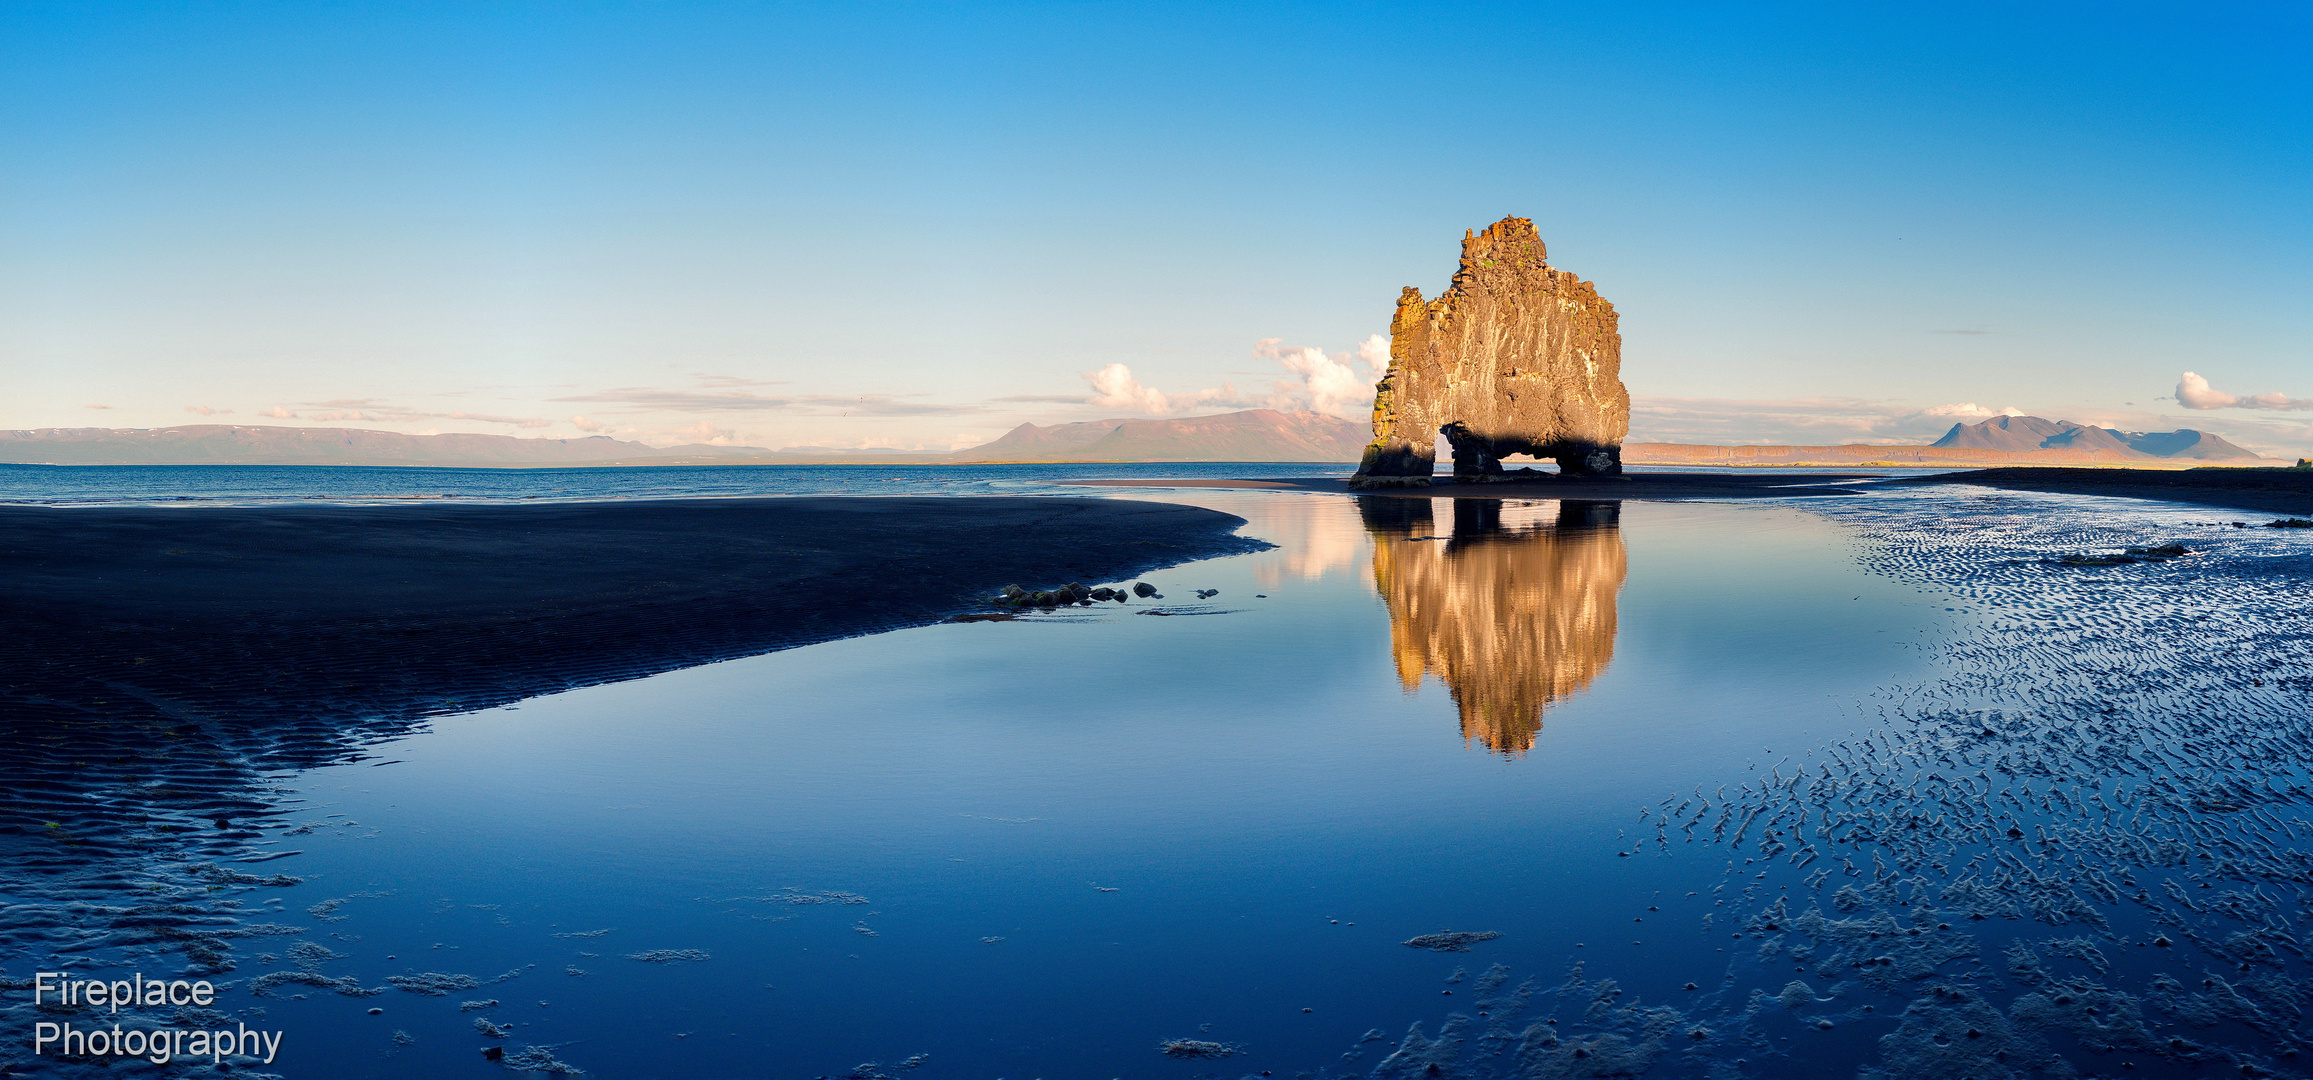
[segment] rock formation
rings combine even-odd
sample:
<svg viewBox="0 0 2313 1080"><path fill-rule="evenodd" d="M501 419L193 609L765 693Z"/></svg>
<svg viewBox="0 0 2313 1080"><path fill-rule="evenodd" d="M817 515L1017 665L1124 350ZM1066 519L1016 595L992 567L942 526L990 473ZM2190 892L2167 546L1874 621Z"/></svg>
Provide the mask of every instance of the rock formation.
<svg viewBox="0 0 2313 1080"><path fill-rule="evenodd" d="M1515 453L1556 459L1563 475L1597 475L1621 472L1620 445L1628 432L1629 398L1619 378L1620 346L1616 311L1587 281L1547 265L1545 246L1529 219L1508 217L1481 232L1466 234L1459 269L1447 291L1426 304L1417 288L1404 288L1393 320L1390 368L1377 385L1373 432L1352 487L1426 486L1434 466L1435 435L1444 434L1453 448L1456 479L1470 483L1504 475L1499 459Z"/></svg>

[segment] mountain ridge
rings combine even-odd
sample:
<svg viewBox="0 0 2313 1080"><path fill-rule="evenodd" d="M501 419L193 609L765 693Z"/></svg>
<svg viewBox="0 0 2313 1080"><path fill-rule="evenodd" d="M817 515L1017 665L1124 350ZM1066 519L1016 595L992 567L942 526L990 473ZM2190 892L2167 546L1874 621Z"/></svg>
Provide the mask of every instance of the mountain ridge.
<svg viewBox="0 0 2313 1080"><path fill-rule="evenodd" d="M1103 420L1043 427L1026 422L995 441L948 455L958 461L1098 460L1103 461L1306 461L1355 460L1368 440L1364 425L1315 412L1256 409L1201 417Z"/></svg>
<svg viewBox="0 0 2313 1080"><path fill-rule="evenodd" d="M2028 416L1999 416L1972 425L1957 423L1942 437L1930 445L1937 448L1955 448L2021 452L2057 450L2087 455L2107 454L2125 458L2216 460L2255 458L2260 456L2211 433L2188 428L2167 432L2132 432Z"/></svg>
<svg viewBox="0 0 2313 1080"><path fill-rule="evenodd" d="M367 429L215 424L152 428L52 428L0 431L0 464L77 465L345 465L425 467L522 467L703 464L966 463L1008 461L1354 461L1367 438L1363 425L1323 414L1259 409L1189 418L1120 418L1041 427L1029 422L988 443L947 454L890 452L797 453L760 447L692 444L662 448L603 436L561 439L474 433L411 434Z"/></svg>
<svg viewBox="0 0 2313 1080"><path fill-rule="evenodd" d="M1042 426L1025 422L994 441L948 454L880 451L808 452L700 444L658 447L601 436L561 439L470 433L419 435L370 430L262 425L191 425L168 428L50 428L0 432L0 464L55 465L345 465L423 467L563 467L724 464L963 464L1012 462L1185 461L1357 461L1367 440L1365 425L1319 413L1260 409L1193 417L1108 419ZM2149 466L2272 461L2204 431L2133 432L2030 417L2000 417L1975 425L1958 423L1934 444L1849 444L1838 446L1624 444L1631 463L1660 465L1901 464L1959 468L1987 464L2103 464Z"/></svg>

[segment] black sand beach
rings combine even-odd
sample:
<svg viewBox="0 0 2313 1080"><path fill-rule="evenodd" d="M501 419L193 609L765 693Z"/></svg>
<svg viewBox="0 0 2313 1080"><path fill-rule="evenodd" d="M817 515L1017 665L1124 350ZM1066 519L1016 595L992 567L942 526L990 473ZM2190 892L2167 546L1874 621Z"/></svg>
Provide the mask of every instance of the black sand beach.
<svg viewBox="0 0 2313 1080"><path fill-rule="evenodd" d="M264 713L439 711L730 657L941 620L972 608L1005 583L1041 586L1124 578L1161 566L1256 546L1232 535L1242 520L1204 509L1142 502L1053 498L796 498L479 506L124 509L0 508L0 543L7 583L0 610L11 629L0 642L8 676L0 694L20 709L88 694L140 701L173 715L225 718Z"/></svg>
<svg viewBox="0 0 2313 1080"><path fill-rule="evenodd" d="M239 815L263 812L263 804L232 795L257 770L318 765L431 715L511 703L534 695L821 641L935 622L978 608L996 588L1125 579L1158 567L1261 546L1233 534L1242 519L1199 508L1134 501L1028 497L930 498L785 498L395 507L0 509L0 808L0 840L53 830L99 848L172 820L231 844Z"/></svg>
<svg viewBox="0 0 2313 1080"><path fill-rule="evenodd" d="M2161 500L2301 516L2313 514L2313 470L2274 468L2214 468L2173 471L2133 469L2041 468L2001 468L1903 478L1891 482L1905 484L1969 484L2017 490Z"/></svg>

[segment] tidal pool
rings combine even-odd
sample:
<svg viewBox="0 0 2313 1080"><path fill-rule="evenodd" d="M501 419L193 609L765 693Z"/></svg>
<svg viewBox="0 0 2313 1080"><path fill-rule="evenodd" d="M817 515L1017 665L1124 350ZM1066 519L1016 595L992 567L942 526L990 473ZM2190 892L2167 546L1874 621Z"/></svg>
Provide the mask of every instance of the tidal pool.
<svg viewBox="0 0 2313 1080"><path fill-rule="evenodd" d="M281 931L229 940L226 1012L287 1035L272 1072L291 1077L495 1075L507 1062L614 1077L817 1077L1797 1075L2188 1075L2286 1067L2301 1025L2284 1000L2303 977L2297 893L2308 701L2304 537L2229 528L2225 512L1956 490L1788 505L1362 498L1206 490L1137 496L1220 508L1277 548L1151 574L1164 599L894 632L679 671L447 718L372 747L370 760L283 775L265 796L289 807L257 847L300 854L234 870L295 874L300 884L212 883L219 916ZM2197 548L2191 559L2077 570L2048 561L2066 551L2173 539ZM6 976L56 961L19 951Z"/></svg>

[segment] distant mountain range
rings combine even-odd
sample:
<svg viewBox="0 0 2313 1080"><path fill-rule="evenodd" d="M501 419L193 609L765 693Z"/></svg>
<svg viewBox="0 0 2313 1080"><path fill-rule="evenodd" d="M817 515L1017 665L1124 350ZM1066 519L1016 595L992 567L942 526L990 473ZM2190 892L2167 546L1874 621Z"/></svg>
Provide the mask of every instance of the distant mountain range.
<svg viewBox="0 0 2313 1080"><path fill-rule="evenodd" d="M522 438L501 435L457 433L418 435L372 430L250 425L192 425L151 429L68 428L0 431L0 464L224 464L470 466L646 464L726 459L735 448L702 445L657 448L602 436L572 439Z"/></svg>
<svg viewBox="0 0 2313 1080"><path fill-rule="evenodd" d="M604 437L557 439L481 434L410 435L394 432L286 426L203 425L150 429L62 428L0 432L0 463L73 465L198 464L351 465L482 467L725 464L919 464L1025 462L1298 461L1355 463L1369 438L1368 425L1312 412L1263 409L1181 419L1114 419L1048 426L1023 424L988 444L946 454L694 445L656 447ZM2129 432L2030 417L1999 417L1974 425L1957 424L1931 446L1870 444L1835 446L1715 446L1649 443L1626 443L1623 458L1632 464L1910 464L1961 467L1973 464L2257 463L2264 459L2211 433L2188 429L2155 433Z"/></svg>
<svg viewBox="0 0 2313 1080"><path fill-rule="evenodd" d="M1371 437L1368 425L1314 412L1259 409L1204 417L1177 419L1115 419L1042 427L1026 422L995 441L949 455L959 461L1356 461Z"/></svg>
<svg viewBox="0 0 2313 1080"><path fill-rule="evenodd" d="M1830 446L1709 446L1680 444L1630 443L1623 446L1625 463L1659 465L1870 465L1893 464L1928 466L2152 464L2156 462L2258 464L2271 461L2214 434L2191 429L2152 433L2130 432L2025 416L2003 416L1972 425L1958 423L1932 445L1849 444Z"/></svg>
<svg viewBox="0 0 2313 1080"><path fill-rule="evenodd" d="M600 436L572 439L528 438L486 434L415 435L374 430L252 425L196 425L150 429L70 428L0 431L0 463L75 465L198 464L365 465L458 467L493 466L856 463L947 463L1023 461L1356 461L1368 436L1366 425L1312 412L1284 412L1266 409L1184 419L1116 419L1043 427L1025 423L991 443L950 454L918 454L884 450L832 451L818 447L770 448L697 444L662 448Z"/></svg>
<svg viewBox="0 0 2313 1080"><path fill-rule="evenodd" d="M1932 446L1943 448L1963 448L2018 452L2053 450L2085 455L2106 455L2114 459L2153 458L2209 460L2255 459L2260 456L2211 433L2190 429L2153 433L2124 431L2027 416L1999 416L1974 425L1957 424Z"/></svg>

